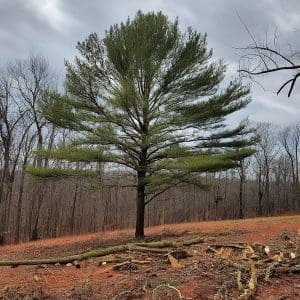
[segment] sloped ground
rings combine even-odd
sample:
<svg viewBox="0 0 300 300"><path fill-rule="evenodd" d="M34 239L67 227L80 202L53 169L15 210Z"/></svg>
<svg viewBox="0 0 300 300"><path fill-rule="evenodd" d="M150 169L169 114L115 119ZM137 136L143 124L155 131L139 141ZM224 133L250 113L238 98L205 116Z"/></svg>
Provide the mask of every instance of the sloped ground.
<svg viewBox="0 0 300 300"><path fill-rule="evenodd" d="M188 252L191 256L177 261L172 266L167 260L165 253L158 253L150 251L138 251L134 250L99 258L94 258L80 262L80 269L74 266L56 265L19 266L15 268L7 267L0 267L0 291L1 299L160 299L188 299L238 299L243 292L238 290L237 277L237 269L241 270L241 283L246 290L252 275L247 265L244 250L228 246L233 243L240 243L235 245L244 245L248 249L255 249L255 253L249 253L254 256L255 263L257 282L251 296L245 294L242 299L300 299L300 278L298 270L289 273L289 267L284 269L282 273L273 272L278 262L275 256L279 257L281 252L287 257L293 252L296 256L293 261L299 259L300 221L300 215L230 221L189 223L154 227L146 229L147 241L165 240L180 241L202 236L204 243L179 248ZM125 230L46 240L18 245L4 246L0 248L0 260L15 259L31 259L35 258L63 256L80 253L90 250L133 242L133 230ZM272 250L268 256L264 251L266 245ZM124 265L117 262L110 263L110 259L124 261ZM207 251L210 246L213 250ZM284 259L292 261L289 257ZM266 276L268 269L270 274Z"/></svg>

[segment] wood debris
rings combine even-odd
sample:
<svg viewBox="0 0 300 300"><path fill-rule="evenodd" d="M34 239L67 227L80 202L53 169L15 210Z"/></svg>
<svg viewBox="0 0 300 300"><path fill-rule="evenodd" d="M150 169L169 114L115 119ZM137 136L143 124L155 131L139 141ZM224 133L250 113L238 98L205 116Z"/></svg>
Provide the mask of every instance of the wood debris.
<svg viewBox="0 0 300 300"><path fill-rule="evenodd" d="M184 267L183 265L179 263L179 261L170 254L168 254L167 258L169 263L170 263L173 268L179 269Z"/></svg>
<svg viewBox="0 0 300 300"><path fill-rule="evenodd" d="M255 292L258 278L264 278L265 281L269 281L272 276L278 276L281 274L300 274L300 265L299 246L298 246L284 235L284 240L289 242L289 244L281 247L274 245L270 246L257 243L250 245L240 243L220 244L210 245L206 251L212 253L227 261L228 264L237 268L236 276L236 280L240 295L239 299L251 299ZM244 287L246 279L242 277L248 278L247 287ZM248 276L250 270L250 278ZM243 275L245 271L247 275Z"/></svg>

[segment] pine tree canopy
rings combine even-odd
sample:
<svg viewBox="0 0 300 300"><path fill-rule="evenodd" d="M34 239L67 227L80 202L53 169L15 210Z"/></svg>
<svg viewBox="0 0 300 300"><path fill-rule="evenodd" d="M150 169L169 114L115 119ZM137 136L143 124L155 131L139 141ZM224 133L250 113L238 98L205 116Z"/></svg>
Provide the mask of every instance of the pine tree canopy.
<svg viewBox="0 0 300 300"><path fill-rule="evenodd" d="M251 146L256 141L244 121L235 128L228 128L225 123L227 117L245 107L249 102L249 88L242 85L240 81L234 80L226 87L220 88L226 69L222 61L212 61L212 50L207 49L207 36L189 28L183 34L179 28L177 19L173 23L162 13L143 13L139 11L134 18L118 25L111 26L102 40L93 32L84 42L78 42L77 47L80 54L73 63L66 62L66 95L51 93L42 108L46 118L58 127L65 128L75 132L68 145L52 151L42 150L39 154L44 157L75 162L107 162L124 166L137 174L137 187L144 195L143 203L147 203L160 188L181 182L187 182L201 185L201 172L213 172L237 167L240 160L252 154ZM34 170L34 175L47 174L46 170ZM49 174L56 170L48 170Z"/></svg>

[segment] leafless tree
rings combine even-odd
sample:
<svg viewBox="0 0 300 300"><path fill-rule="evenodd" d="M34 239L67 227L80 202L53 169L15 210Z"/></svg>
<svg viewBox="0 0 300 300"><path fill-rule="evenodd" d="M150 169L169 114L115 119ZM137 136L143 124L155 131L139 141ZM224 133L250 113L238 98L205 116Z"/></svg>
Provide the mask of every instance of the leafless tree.
<svg viewBox="0 0 300 300"><path fill-rule="evenodd" d="M292 186L294 194L294 199L296 207L299 208L298 197L300 188L299 183L299 162L300 140L300 124L295 124L295 125L284 128L279 132L279 139L280 143L284 150L290 162L292 178Z"/></svg>
<svg viewBox="0 0 300 300"><path fill-rule="evenodd" d="M274 127L269 123L258 123L258 132L260 137L258 145L257 151L254 156L255 162L255 171L257 179L258 191L258 214L263 216L263 199L266 203L266 211L268 215L274 210L274 202L270 196L270 186L272 166L278 152L274 132Z"/></svg>
<svg viewBox="0 0 300 300"><path fill-rule="evenodd" d="M13 186L15 179L15 174L19 167L19 162L27 156L23 151L32 125L28 118L28 113L27 109L19 105L18 99L17 99L14 87L14 81L11 72L6 70L0 75L0 144L1 166L0 186L1 218L1 233L8 229L8 220L11 207L11 201Z"/></svg>
<svg viewBox="0 0 300 300"><path fill-rule="evenodd" d="M54 83L54 77L51 73L47 60L43 57L39 55L31 55L27 60L19 60L9 64L7 68L2 73L0 79L0 150L1 160L0 185L0 202L3 202L1 208L1 216L2 232L8 225L8 219L10 215L11 201L13 187L16 171L20 172L21 176L20 191L17 204L16 239L18 239L19 223L19 218L22 201L23 187L25 176L25 167L34 149L40 149L45 146L49 148L53 145L56 133L55 128L48 126L41 113L40 109L47 91L53 87ZM36 193L32 199L33 205L37 207L37 217L33 214L32 219L34 233L36 230L40 208L42 201L42 186L37 187ZM42 166L42 161L39 157L30 162L38 166Z"/></svg>
<svg viewBox="0 0 300 300"><path fill-rule="evenodd" d="M246 30L252 42L248 46L237 49L241 50L240 61L239 73L243 76L253 78L262 75L273 73L289 73L289 77L280 85L277 91L278 95L284 88L288 87L288 98L292 94L296 82L300 75L300 50L294 50L288 45L290 47L281 47L278 38L277 32L274 33L272 39L269 38L267 32L264 42L259 42L258 40L243 21L240 19Z"/></svg>
<svg viewBox="0 0 300 300"><path fill-rule="evenodd" d="M50 70L49 63L44 56L31 54L28 59L22 60L18 60L14 63L10 64L9 70L13 77L16 84L16 89L18 96L19 106L26 110L28 112L29 116L33 123L37 134L37 149L42 149L44 142L44 135L43 130L47 124L45 119L41 113L41 105L44 101L46 92L50 90L55 85L54 75ZM36 166L41 166L42 164L41 158L36 158Z"/></svg>

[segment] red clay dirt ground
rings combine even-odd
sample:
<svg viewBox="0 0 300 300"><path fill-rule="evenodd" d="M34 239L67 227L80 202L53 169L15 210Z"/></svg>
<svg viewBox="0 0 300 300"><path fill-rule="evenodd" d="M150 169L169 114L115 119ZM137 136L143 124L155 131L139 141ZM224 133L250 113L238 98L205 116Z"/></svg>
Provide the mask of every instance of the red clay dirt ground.
<svg viewBox="0 0 300 300"><path fill-rule="evenodd" d="M0 267L0 299L163 299L239 299L240 295L237 285L237 264L225 254L206 252L212 244L244 243L248 245L269 246L272 251L293 251L299 260L300 238L300 215L276 217L248 219L244 220L188 223L159 226L145 229L146 241L170 240L175 241L189 240L198 237L204 238L202 243L183 248L192 256L179 260L181 267L177 268L169 264L163 254L159 253L130 251L99 258L93 258L80 262L80 269L74 266L56 265L19 266L15 268L7 267ZM129 243L134 241L134 230L120 230L111 232L102 232L78 236L44 240L16 245L9 245L0 247L0 260L45 258L71 255L105 247ZM257 276L257 284L254 292L247 299L279 300L288 299L300 299L300 277L298 271L290 274L288 272L271 275L268 281L265 276ZM129 264L127 268L115 269L116 263L100 263L111 258L118 258L128 260L149 261L144 264ZM250 278L250 272L242 269L242 283L246 289ZM268 266L275 263L271 261Z"/></svg>

